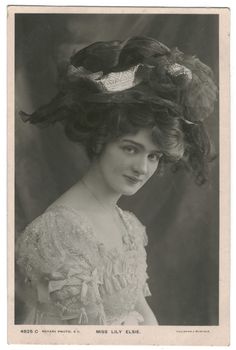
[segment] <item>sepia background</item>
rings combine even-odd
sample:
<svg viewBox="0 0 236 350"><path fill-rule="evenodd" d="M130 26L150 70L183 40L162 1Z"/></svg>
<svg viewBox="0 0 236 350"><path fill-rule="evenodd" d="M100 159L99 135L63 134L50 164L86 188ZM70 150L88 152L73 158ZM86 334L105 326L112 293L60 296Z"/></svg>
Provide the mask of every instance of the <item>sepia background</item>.
<svg viewBox="0 0 236 350"><path fill-rule="evenodd" d="M196 55L213 69L217 81L218 79L218 15L168 15L144 14L140 15L116 14L75 15L69 14L17 14L15 24L15 106L16 110L15 131L15 220L16 237L25 226L44 211L55 199L78 180L86 170L88 162L81 148L66 139L59 125L45 129L41 129L23 123L18 115L19 109L30 113L39 106L48 102L56 94L57 74L56 63L69 57L73 52L95 41L114 40L122 40L135 35L144 35L156 38L171 48L176 46L185 53ZM148 301L161 325L218 325L219 235L219 218L218 157L210 165L210 181L204 186L197 186L190 174L182 171L174 174L168 167L163 176L153 176L145 187L132 197L123 197L118 203L123 208L133 211L147 228L149 243L147 248L149 284L152 295ZM16 306L15 323L21 323L25 307L21 298L24 279L16 269ZM208 119L209 131L214 141L215 153L218 154L218 112L216 107L216 112Z"/></svg>

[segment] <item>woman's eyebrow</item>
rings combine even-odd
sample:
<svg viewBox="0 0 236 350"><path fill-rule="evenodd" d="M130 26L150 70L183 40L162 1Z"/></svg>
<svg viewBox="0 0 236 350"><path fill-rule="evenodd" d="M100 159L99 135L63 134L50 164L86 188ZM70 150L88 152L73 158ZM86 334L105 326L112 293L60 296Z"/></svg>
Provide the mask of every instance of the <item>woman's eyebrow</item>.
<svg viewBox="0 0 236 350"><path fill-rule="evenodd" d="M137 147L138 147L143 150L146 150L145 146L142 144L137 142L130 139L123 139L120 141L124 142L128 142L136 146ZM162 153L160 150L156 149L155 149L150 152Z"/></svg>

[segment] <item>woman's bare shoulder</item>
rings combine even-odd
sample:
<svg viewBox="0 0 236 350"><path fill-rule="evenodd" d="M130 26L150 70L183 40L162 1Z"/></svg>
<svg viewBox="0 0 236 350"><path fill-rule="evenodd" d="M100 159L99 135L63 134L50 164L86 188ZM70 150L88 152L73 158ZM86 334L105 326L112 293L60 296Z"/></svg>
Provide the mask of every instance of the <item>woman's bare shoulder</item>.
<svg viewBox="0 0 236 350"><path fill-rule="evenodd" d="M54 232L59 232L68 233L73 231L84 232L88 231L86 216L82 206L80 207L74 205L73 201L68 200L62 196L49 205L42 213L35 218L25 227L24 231L31 235L35 233L36 234L50 234Z"/></svg>
<svg viewBox="0 0 236 350"><path fill-rule="evenodd" d="M62 208L69 210L67 209L75 210L81 213L86 212L88 206L87 203L86 198L84 195L83 190L82 192L78 183L77 183L71 187L67 190L59 197L52 203L50 205L47 209L47 211L56 208L61 208L62 211L64 209Z"/></svg>
<svg viewBox="0 0 236 350"><path fill-rule="evenodd" d="M54 231L61 230L62 227L65 228L69 229L70 225L70 221L68 217L68 215L66 215L66 209L62 207L54 205L49 207L42 213L34 219L28 224L26 226L22 234L33 236L34 235L44 234L49 235L50 232Z"/></svg>

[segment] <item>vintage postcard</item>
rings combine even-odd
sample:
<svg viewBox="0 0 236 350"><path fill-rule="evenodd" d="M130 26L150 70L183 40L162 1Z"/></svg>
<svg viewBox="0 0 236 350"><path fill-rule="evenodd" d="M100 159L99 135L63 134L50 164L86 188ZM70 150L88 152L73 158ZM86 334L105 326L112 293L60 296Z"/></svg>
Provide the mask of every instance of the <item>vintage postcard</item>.
<svg viewBox="0 0 236 350"><path fill-rule="evenodd" d="M9 344L59 344L186 345L228 345L230 340L229 308L230 244L229 211L229 8L102 7L8 6L8 340Z"/></svg>

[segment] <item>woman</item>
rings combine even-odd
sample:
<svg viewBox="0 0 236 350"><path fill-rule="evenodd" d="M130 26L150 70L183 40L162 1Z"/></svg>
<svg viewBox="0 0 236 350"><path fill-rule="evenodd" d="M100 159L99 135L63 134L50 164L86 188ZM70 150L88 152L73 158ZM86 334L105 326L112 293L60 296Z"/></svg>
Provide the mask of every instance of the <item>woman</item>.
<svg viewBox="0 0 236 350"><path fill-rule="evenodd" d="M132 195L140 189L150 177L168 163L173 163L175 169L182 167L193 172L199 185L206 180L209 154L209 141L203 120L212 113L217 90L210 69L195 57L187 57L177 49L171 50L155 39L144 37L135 37L125 41L99 42L82 49L71 57L70 62L59 70L59 93L49 104L40 108L31 115L21 112L21 118L34 124L45 125L61 122L69 139L83 145L91 162L90 168L79 181L54 202L44 213L27 226L17 242L17 261L31 291L31 298L28 297L29 311L24 323L33 324L117 324L124 325L131 324L154 325L159 323L145 299L150 293L147 282L145 247L147 243L145 228L133 214L118 207L117 202L121 195Z"/></svg>

